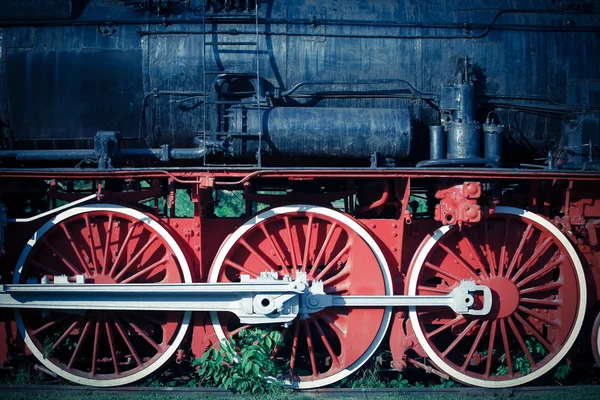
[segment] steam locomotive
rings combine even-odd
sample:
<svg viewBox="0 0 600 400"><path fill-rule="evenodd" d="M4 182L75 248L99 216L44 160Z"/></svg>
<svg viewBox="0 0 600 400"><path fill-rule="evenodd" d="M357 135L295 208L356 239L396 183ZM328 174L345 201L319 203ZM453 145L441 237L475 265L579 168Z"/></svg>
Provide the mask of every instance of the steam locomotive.
<svg viewBox="0 0 600 400"><path fill-rule="evenodd" d="M383 350L392 370L421 369L468 384L485 387L509 387L540 379L566 359L600 362L600 248L596 231L600 221L600 90L598 5L584 0L455 1L171 0L27 0L3 3L0 12L0 241L2 245L0 307L0 360L8 365L32 361L41 370L87 386L116 386L132 383L168 368L184 370L208 349L255 327L282 332L283 342L272 350L271 360L281 365L280 381L301 389L328 385L346 378ZM518 367L516 359L526 359L526 368Z"/></svg>

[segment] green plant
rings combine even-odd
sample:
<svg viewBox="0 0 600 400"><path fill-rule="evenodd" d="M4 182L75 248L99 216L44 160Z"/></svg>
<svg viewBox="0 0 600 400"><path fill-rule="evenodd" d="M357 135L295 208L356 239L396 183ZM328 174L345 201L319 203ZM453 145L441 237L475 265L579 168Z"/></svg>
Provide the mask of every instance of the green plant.
<svg viewBox="0 0 600 400"><path fill-rule="evenodd" d="M569 376L572 371L572 369L570 365L566 363L563 363L558 365L555 369L554 374L554 378L556 381L560 383L564 381Z"/></svg>
<svg viewBox="0 0 600 400"><path fill-rule="evenodd" d="M224 340L217 345L211 348L199 359L194 360L192 365L199 367L197 371L202 384L209 386L217 386L240 393L262 394L281 386L277 380L272 378L278 374L280 370L271 356L276 346L281 345L283 338L279 331L273 331L269 332L257 329L241 330L235 338Z"/></svg>
<svg viewBox="0 0 600 400"><path fill-rule="evenodd" d="M531 364L523 349L513 354L510 354L513 371L525 375L531 372ZM548 351L543 344L533 337L525 339L525 346L535 363L543 359L548 353ZM497 369L495 375L499 376L508 374L509 370L507 364L507 358L506 354L502 354L501 359L501 364Z"/></svg>

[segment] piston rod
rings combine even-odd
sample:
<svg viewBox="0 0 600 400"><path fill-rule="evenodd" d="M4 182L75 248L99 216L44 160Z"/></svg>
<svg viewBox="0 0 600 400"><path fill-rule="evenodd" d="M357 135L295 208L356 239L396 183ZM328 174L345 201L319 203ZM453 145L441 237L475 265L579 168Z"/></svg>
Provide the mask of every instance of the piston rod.
<svg viewBox="0 0 600 400"><path fill-rule="evenodd" d="M437 296L414 295L410 296L375 295L348 296L330 295L324 293L323 282L317 281L309 285L305 273L299 272L295 281L288 277L281 280L273 273L265 272L255 279L243 274L241 282L235 283L126 284L44 283L11 284L3 285L0 294L0 307L18 309L93 310L122 311L199 311L234 312L242 322L255 324L280 322L285 323L295 319L299 314L302 319L327 307L387 307L391 306L430 307L446 306L460 314L483 315L489 313L492 303L491 291L487 286L477 285L471 281L463 281L447 295ZM476 309L476 293L481 300Z"/></svg>

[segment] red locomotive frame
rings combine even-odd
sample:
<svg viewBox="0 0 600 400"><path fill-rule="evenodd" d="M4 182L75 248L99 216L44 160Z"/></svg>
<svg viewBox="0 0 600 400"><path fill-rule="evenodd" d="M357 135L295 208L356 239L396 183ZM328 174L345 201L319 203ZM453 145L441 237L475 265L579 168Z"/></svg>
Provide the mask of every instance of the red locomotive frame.
<svg viewBox="0 0 600 400"><path fill-rule="evenodd" d="M493 290L495 308L487 318L466 318L441 310L398 309L349 311L347 316L324 314L299 321L284 331L291 342L281 356L292 362L287 379L300 388L321 386L339 380L359 367L373 354L371 346L387 338L394 368L402 371L409 364L441 375L479 386L512 386L535 379L560 362L577 337L584 335L580 347L598 346L598 320L590 332L598 310L600 258L596 227L600 222L600 178L594 173L568 174L556 171L435 169L305 169L244 171L240 169L195 171L169 170L121 170L106 172L49 172L4 171L1 178L25 186L40 178L49 182L48 203L75 201L93 192L80 193L58 190L57 180L97 180L96 202L137 209L168 232L185 254L193 282L232 281L242 272L256 274L267 265L282 274L305 270L312 279L323 279L338 293L384 294L386 278L393 284L393 294L447 294L452 286L467 278L487 285ZM179 316L172 314L158 321L125 317L112 320L102 315L60 319L33 311L15 321L11 311L3 311L5 328L0 331L0 359L8 361L36 346L55 349L37 360L54 372L66 371L67 378L82 383L108 386L128 383L173 360L179 363L192 355L197 357L224 336L234 335L240 329L224 317L195 312L177 347L167 352L178 331ZM177 263L151 258L154 253L168 257L168 245L152 237L156 230L149 225L132 252L128 239L111 232L118 219L133 232L137 223L128 220L116 210L101 215L90 211L65 217L69 227L81 227L70 242L50 229L43 246L35 244L21 274L46 275L38 257L67 259L68 246L83 248L74 237L87 237L96 251L81 251L79 260L94 283L118 283L136 276L153 281L152 274L170 276L165 282L177 282ZM53 216L27 223L8 223L1 270L5 282L11 282L17 260L28 239ZM247 214L239 218L215 217L213 190L242 190ZM194 207L193 218L174 217L176 189L189 189ZM150 189L111 192L110 182L134 182L152 179ZM359 233L363 229L383 253L388 272L379 272L370 243ZM430 206L425 215L418 215L410 202L416 192L423 194ZM256 203L267 204L270 210L297 204L310 206L268 214L254 209ZM60 327L50 343L34 336L48 329L46 325ZM529 361L529 373L523 373L510 360L519 355ZM254 219L255 223L227 248L236 229ZM65 340L71 337L89 344L65 351ZM336 181L341 190L320 192L318 184ZM329 211L334 200L344 200L343 214ZM286 193L264 194L256 188L292 189ZM141 201L155 198L155 208L140 208ZM18 329L27 329L31 338L24 344ZM355 206L357 187L367 199ZM68 259L57 273L69 269L77 261ZM111 250L114 268L121 271L111 274L108 267ZM534 342L545 348L536 353L529 349ZM3 185L2 198L10 195L9 188L15 185ZM225 261L215 267L214 260L220 253ZM152 262L165 271L153 273ZM383 327L386 317L391 319L390 328ZM159 209L168 209L167 216L160 216ZM146 350L150 342L156 350Z"/></svg>

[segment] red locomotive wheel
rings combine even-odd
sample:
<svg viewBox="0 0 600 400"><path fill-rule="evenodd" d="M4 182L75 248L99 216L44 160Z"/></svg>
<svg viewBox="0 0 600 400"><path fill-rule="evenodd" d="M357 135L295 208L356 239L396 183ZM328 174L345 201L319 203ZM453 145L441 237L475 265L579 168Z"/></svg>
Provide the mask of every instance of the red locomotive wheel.
<svg viewBox="0 0 600 400"><path fill-rule="evenodd" d="M317 206L295 205L271 209L256 216L242 226L227 239L218 254L210 274L210 282L234 282L240 280L240 273L256 277L263 271L275 271L282 277L287 275L294 278L298 271L306 271L309 282L319 280L324 281L325 293L345 295L391 294L392 286L388 268L383 255L373 239L357 221L346 215L334 210ZM355 371L372 356L382 339L390 320L391 308L382 309L352 308L329 308L310 315L305 319L297 318L286 328L276 325L257 325L269 329L281 329L284 336L284 344L272 355L286 370L280 378L288 385L297 388L312 388L334 383ZM214 327L221 341L250 326L241 326L238 319L230 313L215 313L211 315Z"/></svg>
<svg viewBox="0 0 600 400"><path fill-rule="evenodd" d="M530 212L510 207L498 207L492 217L472 228L454 229L448 226L442 227L424 241L413 259L409 276L408 294L446 295L462 280L472 280L491 289L493 298L492 311L486 316L457 315L449 309L410 309L410 319L420 343L433 362L442 370L457 380L472 385L494 388L516 386L533 380L547 372L563 359L575 340L582 324L586 306L586 288L582 265L573 247L565 236L547 220Z"/></svg>
<svg viewBox="0 0 600 400"><path fill-rule="evenodd" d="M125 291L128 283L174 283L191 282L191 276L185 257L175 241L159 223L142 212L122 206L106 204L93 204L69 209L56 216L36 232L21 255L14 277L14 283L40 282L42 278L52 281L58 276L66 276L71 282L79 275L84 277L86 284L123 284ZM23 310L15 312L18 326L27 346L43 365L64 378L77 383L94 386L116 386L133 382L150 374L172 357L185 335L191 312L122 312L80 311L64 312L41 310Z"/></svg>

